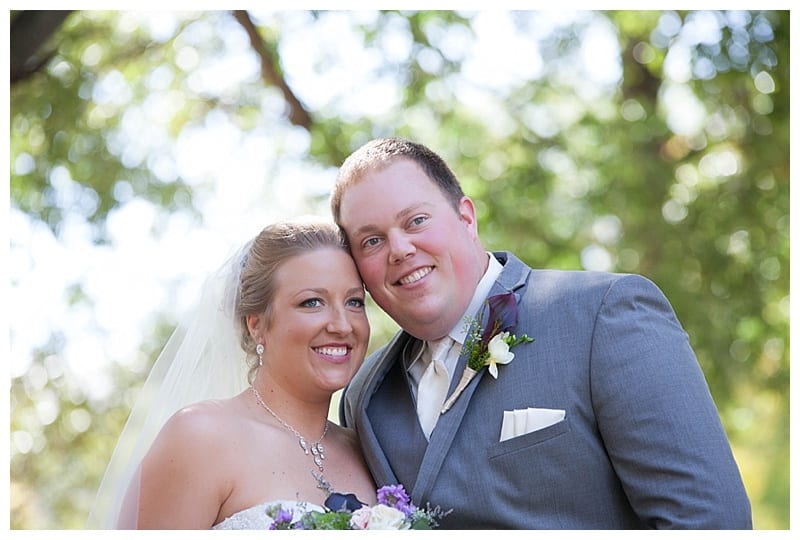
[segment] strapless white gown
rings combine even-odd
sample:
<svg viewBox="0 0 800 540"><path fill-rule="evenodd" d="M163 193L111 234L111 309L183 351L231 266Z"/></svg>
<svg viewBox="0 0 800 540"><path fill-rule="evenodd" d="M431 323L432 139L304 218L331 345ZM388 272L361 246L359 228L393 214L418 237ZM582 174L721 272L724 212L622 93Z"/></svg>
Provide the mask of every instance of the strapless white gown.
<svg viewBox="0 0 800 540"><path fill-rule="evenodd" d="M262 503L240 511L230 516L212 527L212 530L242 530L246 529L261 530L269 529L274 520L265 511L271 506L280 504L286 510L291 510L293 513L293 522L300 520L304 514L313 511L325 512L324 508L312 503L290 500L285 500L281 501L274 501Z"/></svg>

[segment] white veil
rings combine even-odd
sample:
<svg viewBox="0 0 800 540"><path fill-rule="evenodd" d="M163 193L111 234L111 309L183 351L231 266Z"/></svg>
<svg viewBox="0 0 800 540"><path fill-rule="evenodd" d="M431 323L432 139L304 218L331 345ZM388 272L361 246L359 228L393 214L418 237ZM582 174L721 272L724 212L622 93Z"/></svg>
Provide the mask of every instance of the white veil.
<svg viewBox="0 0 800 540"><path fill-rule="evenodd" d="M205 281L199 303L188 324L180 324L169 339L151 370L114 450L87 521L86 529L135 528L138 503L138 480L139 464L167 419L182 407L202 400L233 397L248 386L246 353L241 348L238 331L234 322L235 304L238 293L241 271L252 241L244 246Z"/></svg>

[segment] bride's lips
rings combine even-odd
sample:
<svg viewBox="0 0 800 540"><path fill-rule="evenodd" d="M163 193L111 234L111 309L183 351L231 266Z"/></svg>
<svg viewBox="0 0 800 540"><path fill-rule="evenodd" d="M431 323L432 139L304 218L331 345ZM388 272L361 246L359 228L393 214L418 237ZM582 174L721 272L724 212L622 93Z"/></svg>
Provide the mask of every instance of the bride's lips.
<svg viewBox="0 0 800 540"><path fill-rule="evenodd" d="M415 283L431 273L434 269L434 266L425 266L416 269L408 274L405 275L395 282L395 285L402 286L411 285Z"/></svg>

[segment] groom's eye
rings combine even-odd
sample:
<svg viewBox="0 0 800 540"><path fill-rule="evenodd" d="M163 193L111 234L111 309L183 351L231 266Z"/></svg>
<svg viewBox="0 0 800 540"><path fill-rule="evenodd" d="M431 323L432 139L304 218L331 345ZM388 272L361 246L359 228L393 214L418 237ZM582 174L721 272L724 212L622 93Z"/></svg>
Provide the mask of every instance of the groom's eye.
<svg viewBox="0 0 800 540"><path fill-rule="evenodd" d="M373 247L377 245L379 243L379 239L376 237L371 237L366 239L362 242L362 246L365 248Z"/></svg>

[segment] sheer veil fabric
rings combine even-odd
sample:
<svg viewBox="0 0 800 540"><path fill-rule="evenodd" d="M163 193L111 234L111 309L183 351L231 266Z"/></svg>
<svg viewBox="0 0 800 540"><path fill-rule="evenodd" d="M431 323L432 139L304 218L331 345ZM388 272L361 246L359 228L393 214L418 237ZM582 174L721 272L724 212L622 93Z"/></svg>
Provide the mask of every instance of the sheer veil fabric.
<svg viewBox="0 0 800 540"><path fill-rule="evenodd" d="M203 287L199 303L188 322L179 324L155 362L125 425L108 465L86 524L88 529L135 529L138 506L140 462L168 418L182 407L198 401L234 397L248 386L246 354L242 349L234 320L234 309L239 287L241 270L250 247L249 241L207 279Z"/></svg>

